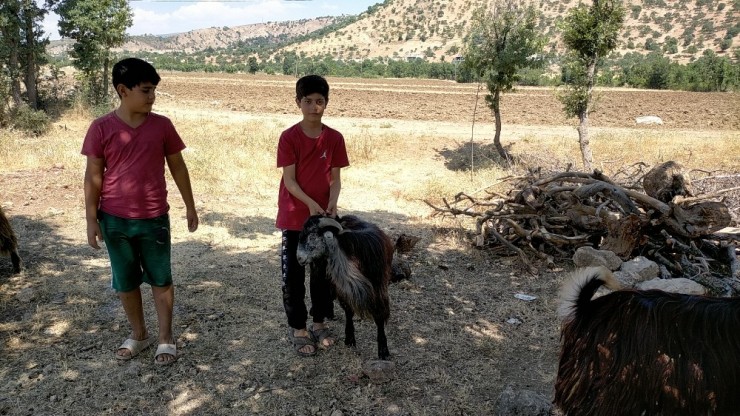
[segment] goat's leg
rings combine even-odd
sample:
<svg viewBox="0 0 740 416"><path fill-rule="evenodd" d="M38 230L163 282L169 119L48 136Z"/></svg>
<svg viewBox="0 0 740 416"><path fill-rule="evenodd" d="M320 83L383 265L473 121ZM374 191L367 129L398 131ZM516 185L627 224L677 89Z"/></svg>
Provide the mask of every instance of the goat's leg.
<svg viewBox="0 0 740 416"><path fill-rule="evenodd" d="M340 304L342 308L345 312L345 338L344 342L346 346L350 346L352 347L356 346L355 329L353 319L354 313L351 307L345 302L340 300Z"/></svg>
<svg viewBox="0 0 740 416"><path fill-rule="evenodd" d="M385 320L380 317L375 317L374 319L377 329L377 337L378 353L378 357L382 360L386 360L390 355L387 343L387 340L384 327L385 325Z"/></svg>
<svg viewBox="0 0 740 416"><path fill-rule="evenodd" d="M21 272L21 259L17 251L15 250L11 252L11 260L13 269L13 273L17 274Z"/></svg>

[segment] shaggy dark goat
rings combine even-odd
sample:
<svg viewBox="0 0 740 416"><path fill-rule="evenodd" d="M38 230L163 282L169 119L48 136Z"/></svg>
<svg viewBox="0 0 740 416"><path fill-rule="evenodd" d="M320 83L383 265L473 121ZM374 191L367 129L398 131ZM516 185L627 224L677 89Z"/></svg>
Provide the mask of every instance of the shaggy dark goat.
<svg viewBox="0 0 740 416"><path fill-rule="evenodd" d="M13 269L13 273L21 273L21 259L18 253L17 246L18 248L17 239L5 214L0 207L0 255L6 255L10 254Z"/></svg>
<svg viewBox="0 0 740 416"><path fill-rule="evenodd" d="M719 298L669 293L657 290L620 290L592 299L597 289L602 286L617 288L617 281L606 268L588 268L575 273L570 281L565 284L561 293L563 300L559 312L564 319L561 336L562 345L556 382L554 402L567 416L604 415L728 416L740 414L740 298Z"/></svg>
<svg viewBox="0 0 740 416"><path fill-rule="evenodd" d="M300 264L304 265L325 257L327 261L327 276L331 280L346 316L345 329L345 345L356 346L354 323L352 319L354 314L368 318L372 317L377 327L378 356L381 360L390 357L384 328L390 314L388 290L393 252L393 243L386 234L375 225L350 215L335 219L316 215L309 218L306 222L299 238L297 257Z"/></svg>

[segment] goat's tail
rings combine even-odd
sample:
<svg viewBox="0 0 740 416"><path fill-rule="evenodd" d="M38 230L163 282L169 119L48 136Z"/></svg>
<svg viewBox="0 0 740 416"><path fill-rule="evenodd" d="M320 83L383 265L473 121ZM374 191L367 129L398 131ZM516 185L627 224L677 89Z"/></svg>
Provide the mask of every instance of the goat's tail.
<svg viewBox="0 0 740 416"><path fill-rule="evenodd" d="M620 290L620 284L608 269L604 267L589 267L577 270L568 277L561 287L559 296L560 300L560 304L558 308L558 316L562 319L569 319L580 310L582 310L590 303L593 296L598 289L603 286L613 290Z"/></svg>

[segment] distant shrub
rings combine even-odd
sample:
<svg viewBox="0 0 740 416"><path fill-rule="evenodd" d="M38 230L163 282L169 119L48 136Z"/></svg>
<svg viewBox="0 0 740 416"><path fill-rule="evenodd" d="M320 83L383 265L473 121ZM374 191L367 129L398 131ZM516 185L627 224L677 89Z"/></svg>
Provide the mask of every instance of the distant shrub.
<svg viewBox="0 0 740 416"><path fill-rule="evenodd" d="M656 51L660 50L660 47L656 41L652 38L648 38L645 42L644 49L650 51Z"/></svg>
<svg viewBox="0 0 740 416"><path fill-rule="evenodd" d="M11 117L11 124L13 128L31 133L38 136L47 132L51 126L51 119L47 113L43 111L33 109L27 105L23 105L13 110Z"/></svg>

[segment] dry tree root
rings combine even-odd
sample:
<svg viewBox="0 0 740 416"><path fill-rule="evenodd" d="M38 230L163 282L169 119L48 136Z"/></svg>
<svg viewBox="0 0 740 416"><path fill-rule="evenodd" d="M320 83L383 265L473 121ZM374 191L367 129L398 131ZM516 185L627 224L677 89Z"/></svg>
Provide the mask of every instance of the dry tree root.
<svg viewBox="0 0 740 416"><path fill-rule="evenodd" d="M731 212L724 200L709 200L737 194L740 188L735 186L698 195L687 178L681 177L675 163L670 162L662 169L654 168L640 179L659 199L639 191L636 178L625 178L624 182L632 185L620 185L600 172L587 173L566 171L544 175L539 171L532 171L526 176L509 178L513 187L506 195L490 192L483 196L458 193L451 202L443 198L441 204L425 201L438 215L469 216L476 220L475 243L478 247L502 246L518 255L530 272L537 273L530 258L538 258L553 267L556 259L570 259L579 247L587 246L612 251L625 260L640 255L653 260L668 270L673 277L686 277L703 284L715 292L727 295L740 294L740 282L737 248L740 237L738 233L717 233L733 223Z"/></svg>

